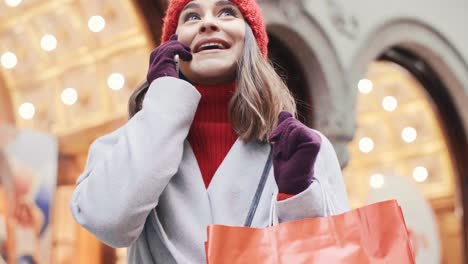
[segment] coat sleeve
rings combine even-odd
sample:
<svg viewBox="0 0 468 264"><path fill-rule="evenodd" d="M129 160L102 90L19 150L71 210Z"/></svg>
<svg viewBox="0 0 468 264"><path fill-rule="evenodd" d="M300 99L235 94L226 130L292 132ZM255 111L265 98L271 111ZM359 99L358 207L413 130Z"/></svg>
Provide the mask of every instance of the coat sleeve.
<svg viewBox="0 0 468 264"><path fill-rule="evenodd" d="M313 182L307 189L300 193L287 199L276 202L277 215L279 222L283 222L307 218L320 217L339 214L350 210L343 178L337 157L333 147L329 140L322 134L315 130L313 130L321 136L322 142L314 167L315 174Z"/></svg>
<svg viewBox="0 0 468 264"><path fill-rule="evenodd" d="M103 242L113 247L126 247L132 244L138 237L142 230L146 219L151 210L157 206L159 197L170 180L176 173L182 158L183 150L183 143L186 138L200 99L200 95L192 85L185 81L170 77L163 77L153 81L145 97L143 104L143 109L139 112L122 127L110 134L98 139L91 145L86 166L84 171L77 180L77 185L73 193L70 206L72 214L77 222Z"/></svg>

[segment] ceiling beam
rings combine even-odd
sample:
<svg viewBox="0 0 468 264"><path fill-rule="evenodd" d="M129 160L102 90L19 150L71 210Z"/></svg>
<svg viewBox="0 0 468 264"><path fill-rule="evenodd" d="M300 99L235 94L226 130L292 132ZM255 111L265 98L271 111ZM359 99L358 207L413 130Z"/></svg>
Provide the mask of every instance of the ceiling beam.
<svg viewBox="0 0 468 264"><path fill-rule="evenodd" d="M14 115L13 106L10 93L6 86L6 85L1 76L0 77L0 123L4 123L15 124L15 117Z"/></svg>

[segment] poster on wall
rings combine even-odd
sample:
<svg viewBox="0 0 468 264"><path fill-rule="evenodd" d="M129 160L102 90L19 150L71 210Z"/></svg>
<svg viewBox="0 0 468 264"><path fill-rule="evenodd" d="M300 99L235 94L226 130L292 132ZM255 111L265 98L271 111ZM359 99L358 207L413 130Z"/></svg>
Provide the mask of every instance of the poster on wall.
<svg viewBox="0 0 468 264"><path fill-rule="evenodd" d="M412 244L417 264L437 264L441 263L441 246L438 231L436 216L430 204L425 198L414 183L407 178L393 175L391 176L384 176L383 180L384 184L380 188L371 189L368 195L367 204L370 204L386 200L396 199L401 207L407 226Z"/></svg>
<svg viewBox="0 0 468 264"><path fill-rule="evenodd" d="M0 254L1 252L0 263L16 263L23 264L50 263L51 257L52 244L50 216L53 197L55 190L57 174L58 146L57 140L51 135L30 130L17 130L0 124Z"/></svg>

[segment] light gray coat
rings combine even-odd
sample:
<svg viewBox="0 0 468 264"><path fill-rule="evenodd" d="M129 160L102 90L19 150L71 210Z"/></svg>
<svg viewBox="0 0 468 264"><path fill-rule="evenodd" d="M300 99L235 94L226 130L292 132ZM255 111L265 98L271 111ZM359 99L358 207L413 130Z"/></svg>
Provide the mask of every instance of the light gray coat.
<svg viewBox="0 0 468 264"><path fill-rule="evenodd" d="M206 190L195 156L186 138L200 99L198 91L188 82L170 77L162 77L152 82L143 104L143 109L122 127L110 134L99 138L91 145L86 168L77 181L70 207L76 221L103 242L113 247L128 247L129 263L205 263L204 243L206 239L206 227L211 224L242 225L245 219L269 153L270 145L257 142L236 141L215 174ZM266 227L269 223L269 216L273 204L276 219L280 222L309 217L316 217L345 212L349 207L340 168L332 145L323 135L316 131L322 136L322 144L315 165L315 180L307 190L289 199L277 202L276 197L278 190L271 170L253 222L252 227Z"/></svg>

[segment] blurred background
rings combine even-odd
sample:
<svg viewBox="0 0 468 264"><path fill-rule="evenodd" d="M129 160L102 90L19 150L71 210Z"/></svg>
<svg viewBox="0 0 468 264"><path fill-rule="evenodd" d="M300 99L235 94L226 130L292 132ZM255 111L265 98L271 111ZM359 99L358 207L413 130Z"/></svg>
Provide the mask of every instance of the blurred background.
<svg viewBox="0 0 468 264"><path fill-rule="evenodd" d="M331 139L341 163L351 204L356 207L387 198L397 198L402 206L419 263L467 263L468 259L468 212L468 79L468 2L464 0L371 0L258 0L263 10L270 38L269 55L298 101L299 118L308 125L321 131ZM48 260L36 259L36 263L125 263L126 249L112 249L101 243L73 221L68 205L75 182L85 165L88 149L93 140L121 126L127 119L127 101L130 93L145 79L150 51L158 45L162 20L168 0L0 0L0 128L5 146L14 141L10 134L30 129L53 136L58 142L58 169L50 213L50 240L47 249ZM4 257L16 247L8 246L7 234L10 229L3 219L0 223L0 248ZM8 186L4 181L0 188L0 216L8 211ZM27 264L35 260L22 260ZM10 259L7 263L18 263Z"/></svg>

